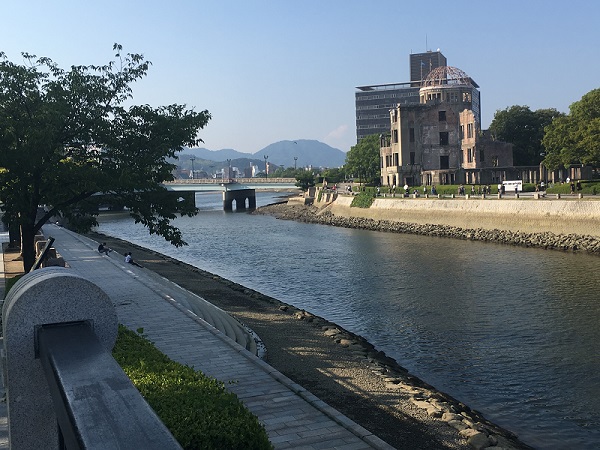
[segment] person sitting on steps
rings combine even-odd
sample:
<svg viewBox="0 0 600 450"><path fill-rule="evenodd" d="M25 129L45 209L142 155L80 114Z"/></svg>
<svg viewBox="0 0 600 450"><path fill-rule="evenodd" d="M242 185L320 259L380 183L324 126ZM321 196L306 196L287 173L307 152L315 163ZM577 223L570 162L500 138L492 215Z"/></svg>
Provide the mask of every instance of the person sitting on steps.
<svg viewBox="0 0 600 450"><path fill-rule="evenodd" d="M142 267L142 266L134 261L132 257L132 252L127 252L126 254L125 252L125 257L124 262L130 264L134 265L138 267Z"/></svg>
<svg viewBox="0 0 600 450"><path fill-rule="evenodd" d="M99 243L98 249L97 249L99 253L107 255L112 251L110 248L106 247L106 243L101 243L100 245Z"/></svg>

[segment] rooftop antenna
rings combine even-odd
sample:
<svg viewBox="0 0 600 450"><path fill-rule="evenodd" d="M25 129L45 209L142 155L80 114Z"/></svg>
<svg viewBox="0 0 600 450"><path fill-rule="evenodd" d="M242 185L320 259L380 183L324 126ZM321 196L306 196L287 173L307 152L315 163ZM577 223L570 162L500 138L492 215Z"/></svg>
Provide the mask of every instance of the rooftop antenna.
<svg viewBox="0 0 600 450"><path fill-rule="evenodd" d="M424 50L428 51L428 46L427 37L427 33L426 36L426 49Z"/></svg>

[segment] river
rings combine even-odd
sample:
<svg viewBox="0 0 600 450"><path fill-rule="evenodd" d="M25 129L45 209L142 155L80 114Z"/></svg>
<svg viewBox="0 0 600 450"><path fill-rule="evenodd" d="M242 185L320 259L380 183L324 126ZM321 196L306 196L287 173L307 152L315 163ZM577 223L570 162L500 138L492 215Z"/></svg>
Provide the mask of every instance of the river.
<svg viewBox="0 0 600 450"><path fill-rule="evenodd" d="M242 213L223 213L220 193L200 193L195 196L200 213L194 218L183 217L175 221L189 245L178 250L122 215L101 215L98 231L148 247L328 319L363 337L418 377L483 413L488 419L516 433L522 441L538 449L600 449L600 257L448 239L357 230L277 220L272 217ZM258 207L276 201L274 194L257 192Z"/></svg>

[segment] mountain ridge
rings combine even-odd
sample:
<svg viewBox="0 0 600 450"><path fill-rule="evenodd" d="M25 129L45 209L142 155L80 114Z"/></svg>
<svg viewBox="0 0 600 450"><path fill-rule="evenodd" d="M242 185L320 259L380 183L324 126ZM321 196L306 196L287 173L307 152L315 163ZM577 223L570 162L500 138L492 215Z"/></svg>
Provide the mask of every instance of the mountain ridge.
<svg viewBox="0 0 600 450"><path fill-rule="evenodd" d="M231 149L210 150L204 147L192 148L184 148L181 155L190 155L200 159L220 162L228 160L244 159L265 161L265 156L269 163L285 167L326 167L330 168L342 166L345 162L346 153L317 140L297 139L299 140L284 140L273 143L254 153L246 153Z"/></svg>

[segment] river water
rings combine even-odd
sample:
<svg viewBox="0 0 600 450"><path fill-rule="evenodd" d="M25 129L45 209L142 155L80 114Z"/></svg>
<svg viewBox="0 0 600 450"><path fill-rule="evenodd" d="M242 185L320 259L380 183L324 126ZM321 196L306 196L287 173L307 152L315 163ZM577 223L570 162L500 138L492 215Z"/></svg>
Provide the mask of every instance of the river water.
<svg viewBox="0 0 600 450"><path fill-rule="evenodd" d="M490 420L516 433L522 441L538 449L600 449L600 257L448 239L356 230L278 220L272 217L239 213L223 213L220 193L201 193L195 197L201 212L195 217L175 220L189 245L178 250L122 215L101 216L98 231L153 249L323 317L361 335L416 376L483 413ZM258 193L257 206L274 202L274 194Z"/></svg>

